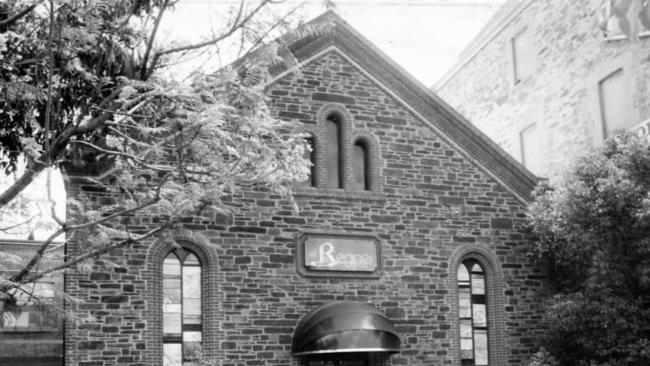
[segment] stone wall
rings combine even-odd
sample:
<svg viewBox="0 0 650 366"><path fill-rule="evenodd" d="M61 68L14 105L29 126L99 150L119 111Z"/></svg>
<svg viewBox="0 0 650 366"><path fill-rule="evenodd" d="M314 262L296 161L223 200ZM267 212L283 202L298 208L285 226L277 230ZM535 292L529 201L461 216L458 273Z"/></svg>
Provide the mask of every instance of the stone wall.
<svg viewBox="0 0 650 366"><path fill-rule="evenodd" d="M641 41L633 43L624 37L605 38L597 26L597 8L600 2L591 0L565 1L532 0L518 12L504 20L494 19L495 33L487 33L487 41L473 43L459 60L459 64L435 87L437 93L513 156L521 161L520 131L534 121L541 128L539 142L542 149L541 170L535 173L552 178L558 177L577 156L592 147L602 143L598 96L598 79L622 66L628 79L631 104L630 117L636 124L650 118L650 101L647 97L650 86L650 38L642 37ZM513 80L511 39L520 30L525 28L531 31L536 62L531 76L514 86Z"/></svg>
<svg viewBox="0 0 650 366"><path fill-rule="evenodd" d="M291 355L292 334L299 318L318 306L333 300L369 301L393 321L401 335L402 351L389 359L393 365L460 365L455 276L459 261L470 255L480 259L489 271L488 281L491 360L500 365L523 365L536 348L541 331L537 326L541 315L538 293L543 280L528 258L529 244L525 235L525 205L434 132L363 73L333 50L304 65L300 74L290 73L268 86L271 107L280 118L299 118L316 137L316 170L325 175L318 156L323 148L318 119L329 107L344 112L343 143L352 142L356 136L366 136L371 145L372 191L297 187L295 200L301 210L294 214L291 203L263 190L248 189L231 200L238 209L233 216L214 214L204 217L188 217L185 226L208 237L210 243L196 243L190 238L176 238L199 255L203 268L204 351L220 365L298 365L299 361ZM67 290L84 301L69 307L80 315L94 316L94 320L82 324L69 322L66 331L66 364L78 366L105 365L161 365L161 262L170 247L153 242L113 251L104 259L95 260L96 271L67 275ZM383 272L379 278L305 278L296 271L296 239L301 233L312 231L340 234L354 233L377 236L381 242ZM114 199L73 178L68 187L71 197L86 192L100 201ZM344 182L351 180L350 155L344 147ZM145 230L149 222L144 218L133 223ZM120 267L107 266L107 259Z"/></svg>

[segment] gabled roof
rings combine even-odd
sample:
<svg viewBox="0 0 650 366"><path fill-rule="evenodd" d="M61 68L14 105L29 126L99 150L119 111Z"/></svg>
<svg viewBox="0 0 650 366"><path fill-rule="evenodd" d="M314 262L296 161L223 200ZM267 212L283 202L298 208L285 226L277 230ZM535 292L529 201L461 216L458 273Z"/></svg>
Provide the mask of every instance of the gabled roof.
<svg viewBox="0 0 650 366"><path fill-rule="evenodd" d="M456 147L464 155L476 164L524 203L531 202L531 193L539 179L513 158L439 97L402 68L331 10L307 23L311 25L332 24L331 30L321 34L305 37L291 43L289 47L300 63L289 69L283 66L273 69L274 81L295 70L301 64L306 63L326 52L336 50L349 61L357 66L363 72L436 132L449 144Z"/></svg>

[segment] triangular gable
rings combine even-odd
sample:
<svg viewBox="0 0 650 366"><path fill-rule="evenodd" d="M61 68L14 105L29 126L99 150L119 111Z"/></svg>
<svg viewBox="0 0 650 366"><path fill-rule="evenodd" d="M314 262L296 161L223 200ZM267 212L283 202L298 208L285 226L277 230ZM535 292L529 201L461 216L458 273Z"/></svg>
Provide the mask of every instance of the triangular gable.
<svg viewBox="0 0 650 366"><path fill-rule="evenodd" d="M329 11L307 23L312 24L329 23L333 25L332 30L320 35L306 37L292 43L289 47L299 62L290 69L279 67L272 70L273 78L271 84L305 64L329 52L336 52L349 62L437 133L443 139L493 178L525 204L530 202L532 191L539 179L497 145L464 117L398 65L333 12Z"/></svg>

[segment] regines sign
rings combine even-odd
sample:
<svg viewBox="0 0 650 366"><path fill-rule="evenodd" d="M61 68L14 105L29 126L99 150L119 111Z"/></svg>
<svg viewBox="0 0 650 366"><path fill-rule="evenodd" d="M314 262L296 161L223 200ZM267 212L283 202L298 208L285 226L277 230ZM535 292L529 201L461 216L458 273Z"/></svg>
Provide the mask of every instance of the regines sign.
<svg viewBox="0 0 650 366"><path fill-rule="evenodd" d="M380 255L379 242L375 237L359 235L346 235L311 233L303 233L298 240L299 258L298 269L303 275L330 276L341 275L345 277L358 275L362 277L378 275L381 260Z"/></svg>

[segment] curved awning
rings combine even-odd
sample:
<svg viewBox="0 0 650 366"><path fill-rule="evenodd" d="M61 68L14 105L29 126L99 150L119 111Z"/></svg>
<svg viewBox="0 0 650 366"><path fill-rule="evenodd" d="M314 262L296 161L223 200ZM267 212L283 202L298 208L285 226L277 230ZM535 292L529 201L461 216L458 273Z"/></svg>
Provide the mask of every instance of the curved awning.
<svg viewBox="0 0 650 366"><path fill-rule="evenodd" d="M382 313L370 304L350 301L336 301L324 305L303 316L297 326L293 336L292 351L293 355L298 356L327 353L368 352L399 352L401 342L397 331L391 321Z"/></svg>

